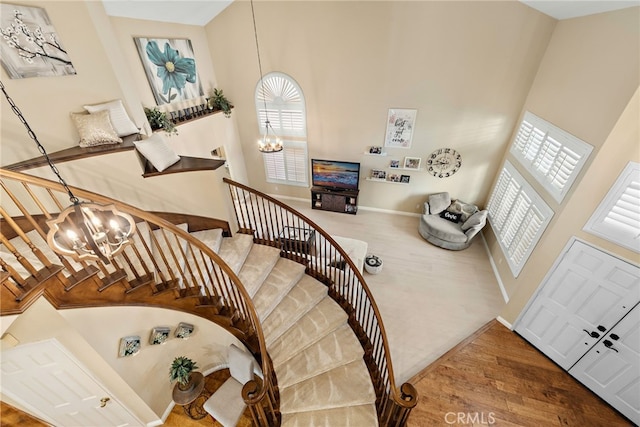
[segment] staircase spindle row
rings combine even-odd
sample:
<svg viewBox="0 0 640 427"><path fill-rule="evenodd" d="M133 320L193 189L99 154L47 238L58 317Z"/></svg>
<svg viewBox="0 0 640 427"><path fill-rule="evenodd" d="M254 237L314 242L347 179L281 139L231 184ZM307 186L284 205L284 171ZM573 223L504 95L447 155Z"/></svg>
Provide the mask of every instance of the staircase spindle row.
<svg viewBox="0 0 640 427"><path fill-rule="evenodd" d="M224 178L229 187L231 197L233 201L239 232L253 235L255 243L282 248L282 256L298 262L306 266L307 273L328 286L330 296L349 314L349 323L365 351L365 361L368 367L377 397L376 404L380 425L389 426L404 426L411 410L417 403L417 392L411 384L405 383L398 388L395 382L388 344L380 313L361 273L344 251L329 234L305 216L275 199L265 194L237 182Z"/></svg>
<svg viewBox="0 0 640 427"><path fill-rule="evenodd" d="M57 308L124 304L151 304L180 308L208 318L224 327L238 337L257 358L264 376L263 382L249 384L252 388L245 398L257 426L278 426L280 418L277 387L259 320L250 297L235 273L214 251L175 223L192 216L177 214L168 219L100 195L74 188L73 193L84 202L115 205L118 210L129 214L135 219L137 231L124 251L106 263L99 260L79 261L55 254L46 244L47 221L63 209L66 192L59 183L11 171L0 169L0 257L2 297L0 301L2 315L20 313L43 293ZM201 224L197 224L193 232L207 229ZM87 287L93 282L98 286L92 290ZM51 286L53 279L63 287ZM223 222L212 220L218 226ZM228 224L224 232L229 235Z"/></svg>

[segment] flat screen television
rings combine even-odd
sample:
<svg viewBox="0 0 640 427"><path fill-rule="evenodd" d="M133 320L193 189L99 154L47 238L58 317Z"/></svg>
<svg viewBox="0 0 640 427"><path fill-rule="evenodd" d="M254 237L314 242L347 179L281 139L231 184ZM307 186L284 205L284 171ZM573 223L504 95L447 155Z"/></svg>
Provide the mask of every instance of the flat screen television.
<svg viewBox="0 0 640 427"><path fill-rule="evenodd" d="M318 186L338 190L358 190L359 180L360 163L328 160L311 159L312 173L312 180L313 186Z"/></svg>

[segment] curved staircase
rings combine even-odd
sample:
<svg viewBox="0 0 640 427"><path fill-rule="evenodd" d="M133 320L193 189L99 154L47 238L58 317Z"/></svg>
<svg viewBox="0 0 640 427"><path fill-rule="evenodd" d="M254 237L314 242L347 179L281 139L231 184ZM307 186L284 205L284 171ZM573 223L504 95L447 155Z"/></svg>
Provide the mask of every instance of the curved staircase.
<svg viewBox="0 0 640 427"><path fill-rule="evenodd" d="M360 272L344 251L329 235L306 218L270 197L227 179L237 219L237 233L231 237L228 222L182 214L150 213L96 194L74 188L74 193L85 200L105 204L111 203L140 220L133 244L106 265L98 261L78 262L52 254L44 242L46 231L45 221L55 209L46 209L49 197L62 209L53 192L63 192L60 184L0 169L0 185L9 198L3 197L1 213L0 258L2 291L1 314L20 313L42 294L57 308L88 306L151 304L198 314L224 327L241 340L254 355L263 373L263 383L252 381L246 384L242 393L256 426L403 426L417 401L417 394L411 383L396 387L383 325L376 305ZM287 226L311 233L314 245L304 248L297 244L286 248L279 236ZM31 212L20 200L34 199L42 212ZM47 188L47 196L37 197L36 187ZM179 226L189 216L188 226Z"/></svg>
<svg viewBox="0 0 640 427"><path fill-rule="evenodd" d="M327 287L315 279L305 274L305 266L280 256L280 249L253 243L253 236L237 234L230 238L221 238L218 253L236 272L251 296L262 324L266 343L278 381L281 402L282 426L378 426L375 403L376 397L368 370L363 360L364 350L347 322L348 316L341 307L328 296Z"/></svg>

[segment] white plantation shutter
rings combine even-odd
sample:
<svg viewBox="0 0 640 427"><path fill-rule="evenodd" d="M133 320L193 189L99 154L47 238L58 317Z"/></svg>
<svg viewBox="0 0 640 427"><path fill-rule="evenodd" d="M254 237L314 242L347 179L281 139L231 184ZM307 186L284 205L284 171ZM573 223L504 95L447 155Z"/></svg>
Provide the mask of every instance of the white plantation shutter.
<svg viewBox="0 0 640 427"><path fill-rule="evenodd" d="M301 89L292 78L282 73L274 72L263 76L263 84L258 82L255 95L256 107L261 134L265 132L265 121L267 116L272 126L280 137L292 136L297 137L306 137L306 115L304 98Z"/></svg>
<svg viewBox="0 0 640 427"><path fill-rule="evenodd" d="M488 214L490 223L514 276L517 277L554 214L552 210L517 171L510 162L506 161L503 169L494 188L488 204Z"/></svg>
<svg viewBox="0 0 640 427"><path fill-rule="evenodd" d="M633 162L629 162L590 219L585 226L584 230L639 253L640 253L640 164Z"/></svg>
<svg viewBox="0 0 640 427"><path fill-rule="evenodd" d="M576 178L591 152L593 147L561 129L529 112L526 112L521 123L512 145L511 152L520 162L553 197L557 202L561 202Z"/></svg>
<svg viewBox="0 0 640 427"><path fill-rule="evenodd" d="M273 72L264 76L262 84L258 82L255 93L256 110L260 133L265 134L265 122L267 118L276 134L283 140L284 147L283 152L263 154L267 182L301 186L308 186L308 159L306 139L306 114L304 97L298 84L289 76L283 73Z"/></svg>
<svg viewBox="0 0 640 427"><path fill-rule="evenodd" d="M267 182L303 186L308 186L307 155L307 144L303 142L283 140L284 149L280 152L276 153L264 153L263 158L265 166L265 173L267 178Z"/></svg>

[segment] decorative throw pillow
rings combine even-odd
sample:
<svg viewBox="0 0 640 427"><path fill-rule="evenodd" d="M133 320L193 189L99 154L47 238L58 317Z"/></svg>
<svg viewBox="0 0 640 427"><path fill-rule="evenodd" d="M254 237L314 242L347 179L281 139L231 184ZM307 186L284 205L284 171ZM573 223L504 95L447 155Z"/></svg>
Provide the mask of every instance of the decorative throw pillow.
<svg viewBox="0 0 640 427"><path fill-rule="evenodd" d="M488 212L487 210L483 210L477 212L472 215L463 223L461 227L462 231L465 231L475 226L482 225L486 222L486 219Z"/></svg>
<svg viewBox="0 0 640 427"><path fill-rule="evenodd" d="M460 221L462 214L458 213L454 213L447 210L445 210L440 213L440 217L452 222L456 223Z"/></svg>
<svg viewBox="0 0 640 427"><path fill-rule="evenodd" d="M108 111L103 111L95 114L71 113L71 117L77 129L80 136L79 146L83 148L95 146L122 143L122 140L114 130L110 121Z"/></svg>
<svg viewBox="0 0 640 427"><path fill-rule="evenodd" d="M465 221L472 215L479 210L475 205L464 202L456 198L451 204L447 210L450 212L457 213L461 214L461 221Z"/></svg>
<svg viewBox="0 0 640 427"><path fill-rule="evenodd" d="M120 137L139 133L139 130L131 120L128 115L123 105L122 101L118 99L110 102L93 105L85 105L84 107L89 113L94 114L101 111L107 110L113 127L116 132Z"/></svg>
<svg viewBox="0 0 640 427"><path fill-rule="evenodd" d="M430 208L430 214L439 214L447 208L451 203L450 196L448 192L441 192L443 193L438 193L430 195L428 201Z"/></svg>
<svg viewBox="0 0 640 427"><path fill-rule="evenodd" d="M134 142L136 149L153 165L155 169L161 172L170 166L178 162L180 158L168 145L161 134L157 133L144 140Z"/></svg>

